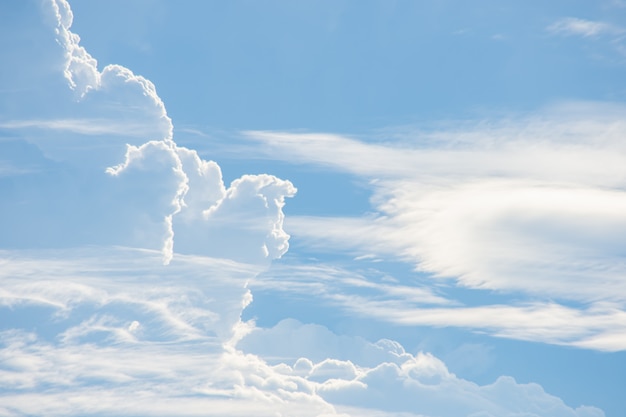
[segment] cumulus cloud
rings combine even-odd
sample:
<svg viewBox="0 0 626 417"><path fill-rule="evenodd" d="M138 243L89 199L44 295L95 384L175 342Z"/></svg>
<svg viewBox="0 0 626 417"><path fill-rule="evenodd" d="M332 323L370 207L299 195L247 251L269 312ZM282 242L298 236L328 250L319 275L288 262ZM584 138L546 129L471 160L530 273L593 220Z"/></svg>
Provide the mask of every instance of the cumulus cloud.
<svg viewBox="0 0 626 417"><path fill-rule="evenodd" d="M547 394L538 384L520 384L510 377L501 377L492 384L481 386L459 378L450 372L442 361L428 353L408 354L398 343L388 340L371 343L357 337L340 336L319 325L303 324L293 320L286 320L271 329L256 329L238 344L257 353L268 360L306 355L294 361L292 367L282 363L274 367L277 371L289 375L297 375L315 383L316 391L319 395L336 406L338 410L352 415L469 416L537 416L547 414L557 416L604 416L602 411L592 407L580 407L572 410L558 398ZM287 340L288 344L276 344L275 340ZM332 359L347 355L350 359ZM312 362L308 357L317 357Z"/></svg>
<svg viewBox="0 0 626 417"><path fill-rule="evenodd" d="M570 408L559 399L545 393L541 387L535 384L519 384L511 377L502 377L491 385L480 386L458 379L443 371L438 373L436 369L441 365L436 358L426 355L419 355L411 361L399 366L387 363L367 371L359 378L348 384L327 383L320 392L322 396L353 407L370 408L380 408L382 404L393 404L387 407L388 413L407 413L419 410L417 415L427 415L456 416L461 415L487 417L503 416L512 417L541 416L547 412L550 416L575 417L603 416L602 411L591 407Z"/></svg>
<svg viewBox="0 0 626 417"><path fill-rule="evenodd" d="M47 75L33 80L42 91L31 91L24 107L16 105L1 124L13 136L0 144L23 162L43 161L30 176L8 169L11 185L3 202L3 247L14 248L21 238L23 248L72 246L68 251L2 252L2 283L0 307L3 314L0 413L4 415L252 415L337 415L332 406L316 395L305 379L279 374L257 357L246 355L229 347L253 325L240 321L241 311L252 299L246 284L260 269L259 265L286 252L288 236L282 229L284 197L295 194L292 184L270 175L244 176L226 188L218 164L200 159L195 151L177 146L172 137L172 124L153 84L122 66L110 65L99 71L96 60L79 44L80 38L71 32L72 13L66 0L42 2L43 20L36 22L32 35L57 40L56 56L32 54L26 68L43 68ZM49 89L61 92L46 104L53 110L41 114L28 103L46 101ZM142 249L112 249L110 245L133 245ZM60 83L47 84L47 79L64 80L68 95ZM26 225L34 221L33 234L29 237ZM176 237L182 249L173 257ZM92 249L76 249L85 243L92 245ZM169 267L159 264L162 255Z"/></svg>
<svg viewBox="0 0 626 417"><path fill-rule="evenodd" d="M200 253L251 262L258 262L268 259L279 258L287 251L289 236L283 229L284 216L282 209L285 203L284 198L295 196L296 189L291 183L271 175L246 175L234 181L223 193L222 197L213 204L196 213L186 214L194 208L186 205L181 214L181 220L175 219L176 226L181 228L177 245L183 253ZM189 224L189 218L201 216L201 220Z"/></svg>
<svg viewBox="0 0 626 417"><path fill-rule="evenodd" d="M107 65L100 72L97 61L80 45L80 38L70 30L73 16L67 1L44 2L42 9L47 14L34 33L43 38L57 38L58 57L32 55L29 65L47 68L50 76L66 80L66 87L40 85L42 91L52 88L60 92L50 107L55 108L54 117L42 118L27 106L15 108L0 125L16 135L16 139L36 146L23 159L42 157L56 164L38 175L40 187L48 187L54 196L51 208L50 197L33 187L31 178L21 177L4 203L8 215L2 221L7 223L6 228L20 234L25 248L34 241L46 246L89 244L118 244L162 250L165 263L171 261L175 250L258 263L279 257L287 250L289 237L282 228L284 198L292 196L297 192L291 183L269 175L246 175L226 188L219 166L215 162L202 160L195 151L177 146L173 138L173 125L153 84L148 80L119 65ZM32 226L32 237L23 232L31 227L23 223L44 218L55 224L54 228ZM17 211L13 200L25 200L26 206ZM53 217L43 211L50 208L65 215ZM46 98L32 93L31 101L42 101ZM74 96L64 94L70 89L76 92Z"/></svg>
<svg viewBox="0 0 626 417"><path fill-rule="evenodd" d="M364 338L341 335L336 335L324 326L316 324L303 324L294 319L285 319L270 329L255 328L238 343L237 347L247 352L256 354L271 362L280 363L286 363L295 362L301 358L318 363L331 359L350 362L362 367L374 367L381 363L387 362L400 363L407 360L412 356L405 352L403 347L395 341L384 339L372 344ZM300 363L294 369L303 367L305 363ZM276 339L283 342L279 344L275 343Z"/></svg>

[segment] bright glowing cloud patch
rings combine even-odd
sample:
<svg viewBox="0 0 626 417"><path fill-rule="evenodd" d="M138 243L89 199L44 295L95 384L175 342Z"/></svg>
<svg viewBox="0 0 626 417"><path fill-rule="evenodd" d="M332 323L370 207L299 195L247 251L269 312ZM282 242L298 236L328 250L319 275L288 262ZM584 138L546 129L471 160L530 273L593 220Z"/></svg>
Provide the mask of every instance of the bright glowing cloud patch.
<svg viewBox="0 0 626 417"><path fill-rule="evenodd" d="M333 135L250 132L249 137L263 142L274 157L320 164L368 178L374 193L371 199L378 213L365 218L295 217L288 219L288 226L293 233L319 247L348 250L358 255L394 256L414 263L418 271L427 273L436 281L453 279L459 287L510 293L523 293L535 299L516 306L488 305L425 310L417 302L411 309L346 297L345 303L361 313L398 323L448 325L490 330L500 336L613 350L626 349L624 336L626 287L624 283L624 233L626 227L624 186L626 179L622 138L626 130L622 120L625 113L623 106L598 106L582 103L548 110L541 116L534 116L518 124L505 123L463 131L416 133L417 139L410 148L405 139L402 146L371 144ZM573 119L584 108L589 120Z"/></svg>

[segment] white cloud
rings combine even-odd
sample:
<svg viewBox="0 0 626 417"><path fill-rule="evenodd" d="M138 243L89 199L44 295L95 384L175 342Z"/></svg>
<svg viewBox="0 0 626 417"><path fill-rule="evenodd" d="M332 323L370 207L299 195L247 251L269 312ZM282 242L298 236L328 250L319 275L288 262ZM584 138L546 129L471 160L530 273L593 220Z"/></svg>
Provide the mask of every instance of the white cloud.
<svg viewBox="0 0 626 417"><path fill-rule="evenodd" d="M91 119L84 118L80 119L20 120L4 121L0 123L0 128L16 130L32 129L75 133L82 135L90 135L99 136L103 135L132 136L142 138L146 138L146 127L145 123L137 123L137 121L121 121L117 119Z"/></svg>
<svg viewBox="0 0 626 417"><path fill-rule="evenodd" d="M211 415L216 416L274 416L278 413L307 416L339 416L331 406L309 389L307 381L300 378L279 374L257 358L236 352L221 352L214 346L205 344L185 345L117 345L106 349L92 344L57 346L35 340L32 336L3 334L3 359L12 369L0 373L0 382L4 388L0 399L0 411L4 415L131 415L164 416L172 415L189 416ZM41 389L52 385L53 389Z"/></svg>
<svg viewBox="0 0 626 417"><path fill-rule="evenodd" d="M580 347L606 351L618 351L626 348L626 340L623 335L626 330L626 316L620 303L601 301L586 305L556 302L535 297L528 301L518 300L505 304L503 294L485 293L481 303L464 304L465 293L456 291L454 297L446 296L447 290L445 286L437 288L428 287L422 278L415 286L381 282L381 274L370 269L367 273L351 271L339 268L301 265L276 265L267 273L262 274L251 283L252 290L280 292L287 296L314 297L315 302L341 309L349 314L402 326L458 327L506 338ZM242 341L244 348L262 354L265 345L255 339L258 332L254 332ZM310 344L307 357L319 359L324 359L312 353L318 346L312 344L306 336L295 336L288 345ZM272 331L282 331L290 328L289 322L284 322ZM332 357L344 358L338 346ZM318 337L323 340L324 330L317 328L322 333ZM282 357L288 357L285 351Z"/></svg>
<svg viewBox="0 0 626 417"><path fill-rule="evenodd" d="M568 416L603 416L602 411L592 407L569 408L559 398L547 395L538 384L518 384L512 377L501 377L492 384L481 386L459 378L450 372L442 361L427 353L409 354L398 343L387 340L370 343L361 338L335 335L323 326L300 323L294 320L286 320L271 329L256 329L237 345L257 352L264 358L275 361L304 354L304 358L292 360L293 367L283 363L276 366L277 371L290 375L298 375L316 383L316 392L326 400L337 406L338 410L352 415L471 416L529 416L533 415ZM308 360L309 353L318 359ZM286 343L276 343L277 339ZM345 357L341 360L331 358Z"/></svg>
<svg viewBox="0 0 626 417"><path fill-rule="evenodd" d="M54 57L33 55L30 62L24 65L38 66L47 70L49 78L60 80L63 76L75 94L73 98L59 86L50 87L47 79L37 86L42 93L29 93L27 106L38 100L47 99L44 94L48 90L58 90L50 107L42 112L52 113L55 117L20 118L9 113L3 116L10 119L1 124L7 128L20 129L36 128L35 134L28 136L28 140L36 144L51 159L81 166L93 165L104 168L120 158L120 146L127 142L136 146L150 140L172 141L173 126L154 85L148 80L119 65L107 65L100 71L97 66L97 61L80 44L80 37L70 31L73 15L67 0L50 0L43 3L47 33L42 33L40 37L48 36L54 38L60 48ZM84 134L98 136L91 139L89 146L85 146ZM76 134L66 135L61 141L58 130ZM94 157L93 148L99 148L100 152ZM17 106L12 112L27 110ZM57 61L61 62L62 72L57 67ZM110 138L111 133L119 137Z"/></svg>
<svg viewBox="0 0 626 417"><path fill-rule="evenodd" d="M288 218L288 228L295 234L327 245L396 256L415 262L420 270L441 278L453 278L466 287L494 290L515 291L590 302L600 300L626 301L626 287L621 277L625 271L620 248L624 246L623 232L626 226L626 218L623 214L626 201L623 191L553 185L544 183L489 179L468 181L437 187L408 179L403 181L377 182L380 215L373 219L322 218L296 217ZM600 281L603 285L589 285Z"/></svg>
<svg viewBox="0 0 626 417"><path fill-rule="evenodd" d="M626 124L623 120L626 108L617 104L589 103L564 103L543 110L534 115L473 122L456 122L435 127L427 131L414 130L400 134L394 131L383 132L386 138L400 136L400 140L365 142L353 138L330 134L299 134L283 132L245 132L247 138L262 143L262 150L270 157L283 160L311 163L374 179L397 179L408 178L432 182L436 184L459 180L465 181L483 178L520 178L531 180L606 187L622 187L626 181L626 169L622 162L626 149L620 138L626 131Z"/></svg>
<svg viewBox="0 0 626 417"><path fill-rule="evenodd" d="M8 241L25 232L25 223L45 219L53 229L43 227L24 245L75 246L83 243L73 235L84 233L89 244L131 244L144 248L162 249L169 267L160 266L158 251L104 247L47 252L2 252L0 307L3 311L0 381L0 415L15 415L268 415L280 414L310 416L337 415L332 406L316 395L307 380L277 373L263 361L227 347L246 332L252 324L240 322L241 311L252 299L245 283L263 267L234 262L233 258L262 264L286 251L288 236L282 230L284 197L296 193L291 183L269 175L245 176L225 188L219 165L200 159L195 151L176 146L172 137L172 124L152 83L122 67L109 64L100 73L95 60L79 44L79 37L68 30L73 16L66 1L47 1L42 10L50 14L63 59L29 63L66 79L79 102L64 102L70 96L59 94L55 117L43 117L27 105L7 117L2 127L18 133L37 146L22 157L26 159L41 153L54 161L36 184L24 181L18 191L3 202L11 210L3 220ZM178 255L171 260L175 237L185 253L199 253L206 256ZM41 94L31 101L45 100L46 84L41 84ZM207 258L207 254L222 255L225 259ZM21 198L27 197L21 206L11 203ZM175 222L181 229L180 237L175 235ZM205 239L216 243L202 248ZM64 63L58 75L56 62ZM43 58L34 53L32 61ZM44 30L34 33L51 35Z"/></svg>
<svg viewBox="0 0 626 417"><path fill-rule="evenodd" d="M319 363L330 359L334 360L349 361L360 367L373 367L385 362L402 363L411 357L399 343L389 340L381 340L375 343L370 343L364 338L340 335L336 335L322 325L312 324L303 324L293 319L286 319L269 329L255 328L240 341L238 342L237 347L244 351L256 354L273 363L293 363L302 358ZM278 339L282 343L275 343Z"/></svg>
<svg viewBox="0 0 626 417"><path fill-rule="evenodd" d="M377 301L358 296L341 296L337 301L363 316L386 320L400 325L453 326L472 329L497 336L515 339L589 348L606 351L617 351L626 349L626 340L623 335L626 329L626 312L615 306L593 305L587 308L576 308L548 302L538 302L519 305L506 305L490 304L453 308L412 308L400 303Z"/></svg>
<svg viewBox="0 0 626 417"><path fill-rule="evenodd" d="M594 37L607 34L610 35L620 34L624 32L621 28L615 26L609 23L598 21L594 21L571 17L567 17L558 20L550 25L547 29L550 32L563 35L574 35L586 37Z"/></svg>
<svg viewBox="0 0 626 417"><path fill-rule="evenodd" d="M603 416L598 409L573 410L535 385L519 385L507 377L483 388L452 375L441 361L428 354L409 355L397 342L385 340L373 344L361 339L339 338L318 325L254 331L254 323L241 321L241 312L253 299L247 284L271 259L286 252L289 237L283 229L283 199L296 193L292 183L269 175L245 175L226 187L217 163L202 160L195 151L177 146L172 135L172 124L152 83L123 67L110 65L99 71L96 60L79 44L79 37L71 32L72 13L66 0L43 2L54 32L37 29L32 33L55 34L59 56L31 54L28 68L43 68L54 81L61 77L74 92L70 96L56 84L36 83L29 103L46 103L51 114L41 114L25 105L7 116L3 126L24 135L23 140L36 145L23 159L43 155L55 162L31 184L23 180L3 202L3 246L12 247L19 238L28 251L7 250L0 252L0 308L5 318L0 325L0 415L35 415L274 416L278 415L321 416L421 414L446 417L460 414L518 416L531 413L570 416ZM328 341L343 341L349 348L321 351L340 358L298 358L293 367L286 363L269 364L258 357L233 348L240 341L269 338L259 345L275 356L295 354L303 345L272 353L271 348L283 347L294 333L311 336L312 346L324 347ZM426 304L449 307L453 304L429 290L373 283L360 278L344 277L344 284L379 291L389 299L398 296L413 297ZM33 250L38 246L72 249ZM418 399L429 393L435 393L425 402ZM131 249L114 245L132 245L142 249ZM124 134L120 126L134 127ZM26 234L32 222L33 235ZM601 342L602 335L588 343ZM145 125L145 135L137 135Z"/></svg>
<svg viewBox="0 0 626 417"><path fill-rule="evenodd" d="M149 337L151 327L156 334L161 333L171 338L184 340L219 336L224 343L231 338L233 329L239 322L243 299L247 296L246 282L258 272L258 268L232 261L179 255L179 263L176 259L166 268L158 268L158 252L123 249L98 248L82 251L75 249L63 251L39 252L32 256L9 252L3 254L1 305L13 308L24 306L47 306L53 309L54 316L62 320L78 308L88 308L101 318L109 316L119 303L132 311L129 321L120 321L120 328L126 328L135 320L142 323L144 336ZM68 253L73 253L76 259L68 258ZM94 276L90 275L90 271L100 271ZM153 287L146 291L146 285Z"/></svg>
<svg viewBox="0 0 626 417"><path fill-rule="evenodd" d="M203 257L179 256L168 266L161 266L158 252L118 249L94 248L77 251L53 251L3 252L6 267L1 269L3 286L2 300L9 318L26 317L41 325L31 331L10 326L2 332L0 379L0 410L6 415L172 415L190 416L199 415L241 416L246 415L350 416L373 415L454 416L482 412L497 416L519 416L528 415L603 416L602 411L591 408L572 409L546 393L538 385L518 384L510 378L501 378L492 385L480 386L452 375L441 361L427 353L408 354L399 343L384 339L373 344L359 337L339 336L318 325L305 325L289 319L272 329L254 329L236 347L257 352L274 364L232 348L228 342L236 332L248 293L246 283L257 269L242 264ZM48 309L39 306L50 306L59 313L52 315Z"/></svg>
<svg viewBox="0 0 626 417"><path fill-rule="evenodd" d="M376 212L366 217L288 217L285 227L295 236L322 251L345 251L357 256L391 257L413 263L419 272L428 274L433 282L454 283L461 287L527 297L533 306L510 306L510 319L491 324L488 316L502 308L496 305L461 308L434 308L432 316L424 306L409 306L401 298L370 299L359 296L336 301L353 307L365 314L403 323L393 311L406 311L406 324L451 325L489 330L500 336L613 350L626 349L622 335L626 297L624 252L626 167L623 163L626 152L621 139L626 132L623 120L626 110L620 105L579 103L546 109L542 114L498 122L458 125L448 130L413 133L413 143L406 138L397 144L367 143L336 135L251 132L248 136L263 143L265 149L279 159L322 165L369 179L374 193L371 200ZM532 316L553 311L556 304L567 320L531 320ZM579 325L562 327L558 330L568 319L576 319ZM574 301L584 307L563 307Z"/></svg>
<svg viewBox="0 0 626 417"><path fill-rule="evenodd" d="M175 224L183 228L185 234L176 241L182 253L199 253L250 262L262 262L267 259L279 258L287 251L289 236L283 229L284 215L282 211L285 197L292 197L296 191L291 182L279 179L274 175L245 175L234 181L219 200L193 216L200 214L202 218L194 223L189 223L183 208L180 224L175 217Z"/></svg>
<svg viewBox="0 0 626 417"><path fill-rule="evenodd" d="M67 1L62 0L48 2L53 9L56 20L56 24L55 31L57 35L57 40L65 51L65 63L64 74L69 83L71 88L77 92L81 98L90 90L99 87L101 80L101 75L97 69L97 62L83 47L79 45L80 37L76 34L71 32L69 29L73 22L73 14Z"/></svg>
<svg viewBox="0 0 626 417"><path fill-rule="evenodd" d="M366 293L378 301L393 303L397 306L451 306L460 305L457 301L446 298L441 291L426 284L420 285L417 280L409 284L404 284L388 274L370 268L366 270L356 271L326 264L316 261L312 264L289 264L281 262L273 265L269 271L260 275L250 284L252 288L264 291L272 291L296 294L308 294L323 300L338 301L339 294L346 294L357 295Z"/></svg>
<svg viewBox="0 0 626 417"><path fill-rule="evenodd" d="M364 409L380 409L384 403L388 413L414 412L418 415L432 416L436 415L447 416L498 416L517 417L539 415L549 412L551 416L603 416L602 412L596 409L584 408L574 410L568 407L557 398L547 395L539 386L532 384L525 385L516 383L512 378L502 377L492 385L481 387L456 378L448 373L439 361L431 356L422 354L400 366L388 362L364 373L361 377L346 384L338 384L331 380L321 388L322 396L335 402ZM498 391L498 395L489 395L491 390Z"/></svg>
<svg viewBox="0 0 626 417"><path fill-rule="evenodd" d="M4 203L7 215L3 220L7 229L23 235L24 247L35 241L44 245L117 244L163 250L164 262L170 262L175 251L218 256L256 263L279 257L287 250L289 236L282 230L284 198L296 194L292 184L269 175L244 176L225 188L219 166L215 162L201 160L195 151L177 146L173 139L173 125L153 84L148 80L119 65L107 65L99 72L96 60L79 44L80 38L69 30L73 17L67 1L44 2L43 10L50 18L45 30L34 31L41 37L55 37L60 48L57 57L32 55L28 66L46 68L51 79L64 79L77 94L74 98L57 86L40 85L39 95L29 96L32 102L44 101L47 89L60 89L50 106L55 109L54 117L43 118L32 112L29 104L14 109L0 125L34 145L36 150L59 165L39 177L40 188L50 188L46 194L27 180L15 187L15 195L9 195ZM56 227L29 226L36 219L46 219ZM24 206L17 210L13 200L22 199L27 196ZM32 227L33 237L28 237L22 232ZM61 214L52 219L48 207ZM11 168L6 173L16 173Z"/></svg>

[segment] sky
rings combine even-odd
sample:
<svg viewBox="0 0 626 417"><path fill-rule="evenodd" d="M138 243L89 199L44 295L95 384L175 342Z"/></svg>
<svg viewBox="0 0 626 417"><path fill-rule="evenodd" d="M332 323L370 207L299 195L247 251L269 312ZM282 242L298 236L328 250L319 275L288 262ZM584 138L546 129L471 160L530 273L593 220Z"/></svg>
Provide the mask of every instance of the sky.
<svg viewBox="0 0 626 417"><path fill-rule="evenodd" d="M621 416L626 408L626 81L626 3L619 0L594 1L324 1L11 0L0 2L0 411L0 416L67 416L606 417Z"/></svg>

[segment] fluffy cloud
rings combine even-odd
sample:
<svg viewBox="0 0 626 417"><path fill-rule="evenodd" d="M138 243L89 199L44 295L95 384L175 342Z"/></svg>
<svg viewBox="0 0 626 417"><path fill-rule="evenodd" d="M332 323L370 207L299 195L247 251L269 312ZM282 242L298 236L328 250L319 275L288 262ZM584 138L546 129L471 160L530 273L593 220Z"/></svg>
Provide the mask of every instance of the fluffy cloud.
<svg viewBox="0 0 626 417"><path fill-rule="evenodd" d="M51 105L55 109L50 118L20 116L32 113L27 106L15 109L1 125L15 136L14 142L34 144L28 155L20 155L24 159L43 158L51 162L28 177L12 178L14 192L4 201L8 215L3 220L16 236L21 233L25 248L35 240L45 246L71 246L81 244L121 244L163 250L164 262L170 262L175 250L258 263L279 257L287 250L289 236L282 230L284 197L294 196L296 190L291 183L269 175L245 176L226 187L223 182L220 168L215 162L201 160L195 151L177 146L173 139L173 126L154 85L148 80L119 65L107 65L100 71L95 60L80 44L80 38L70 31L73 17L67 1L48 1L41 6L48 25L38 23L35 33L43 39L56 38L58 56L39 62L40 56L32 56L28 65L47 68L50 76L66 80L66 87L52 86L61 92ZM32 227L33 237L22 232L30 227L24 223L44 218L56 227ZM16 206L11 201L25 199L25 207L14 213ZM50 195L41 193L37 188L49 188L54 197L50 207ZM61 214L51 217L46 208L51 208ZM39 181L39 187L31 185L33 176ZM31 101L46 100L36 94ZM39 87L43 92L50 88L42 83Z"/></svg>
<svg viewBox="0 0 626 417"><path fill-rule="evenodd" d="M315 383L316 391L324 399L337 406L338 410L354 415L469 416L499 416L522 417L546 415L580 417L603 416L602 411L592 407L570 408L558 398L547 394L538 384L518 384L512 377L501 377L492 384L481 386L459 378L450 372L442 361L427 353L409 354L396 342L385 340L371 343L357 337L339 336L320 325L302 324L293 320L286 320L271 329L256 329L240 342L238 346L253 351L270 360L278 358L296 357L300 354L308 355L294 361L292 367L282 364L275 366L279 372L289 375L297 375ZM275 340L286 340L287 344L277 344ZM312 362L308 357L319 358Z"/></svg>
<svg viewBox="0 0 626 417"><path fill-rule="evenodd" d="M303 324L293 319L285 319L272 328L268 329L255 328L240 341L238 342L237 347L245 351L259 355L268 360L276 362L294 362L301 358L319 363L330 359L350 362L362 367L373 367L386 362L401 363L407 360L412 356L405 352L403 347L394 341L384 339L372 344L365 339L358 337L336 335L322 325L312 324ZM296 368L300 369L306 363L300 363ZM275 343L276 340L282 340L280 344ZM311 364L309 371L313 369Z"/></svg>
<svg viewBox="0 0 626 417"><path fill-rule="evenodd" d="M535 384L519 384L511 377L502 377L492 384L483 387L458 379L445 371L445 366L433 356L421 354L400 366L390 363L385 363L366 371L358 378L346 384L339 384L334 381L329 381L318 391L323 397L336 403L365 408L384 409L388 412L405 413L411 412L429 416L456 416L461 415L487 417L496 416L519 417L541 416L548 412L550 416L579 417L603 416L602 412L594 408L584 407L573 409L567 406L559 399L545 393L541 387Z"/></svg>
<svg viewBox="0 0 626 417"><path fill-rule="evenodd" d="M199 253L251 262L260 262L266 259L280 258L287 250L289 235L283 231L284 216L282 212L285 197L292 197L297 191L290 182L279 179L271 175L246 175L234 181L219 200L210 206L203 206L204 210L186 216L186 212L194 209L187 205L181 213L182 220L175 219L176 226L182 223L186 227L176 240L178 249L183 253ZM195 217L199 215L203 216L201 220L194 223L188 223L189 216Z"/></svg>

